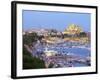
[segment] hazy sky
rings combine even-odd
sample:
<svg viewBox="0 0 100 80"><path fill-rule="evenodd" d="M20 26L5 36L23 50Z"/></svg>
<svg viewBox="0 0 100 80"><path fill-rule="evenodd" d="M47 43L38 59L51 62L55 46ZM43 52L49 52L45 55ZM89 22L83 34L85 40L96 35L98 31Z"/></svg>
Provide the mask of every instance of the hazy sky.
<svg viewBox="0 0 100 80"><path fill-rule="evenodd" d="M76 13L62 12L54 12L40 11L23 10L23 16L22 14L23 24L23 29L25 30L33 28L39 28L52 29L56 29L60 31L64 31L66 27L67 28L70 24L75 24L81 26L84 31L90 31L90 28L91 24L90 26L91 20L91 14L85 13Z"/></svg>

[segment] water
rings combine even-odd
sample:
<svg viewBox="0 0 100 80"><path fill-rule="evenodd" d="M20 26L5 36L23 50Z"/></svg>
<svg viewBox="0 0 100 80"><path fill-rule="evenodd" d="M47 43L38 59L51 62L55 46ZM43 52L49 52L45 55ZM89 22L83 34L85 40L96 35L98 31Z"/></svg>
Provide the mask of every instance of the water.
<svg viewBox="0 0 100 80"><path fill-rule="evenodd" d="M88 65L84 64L75 62L73 64L74 67L81 67L86 66Z"/></svg>
<svg viewBox="0 0 100 80"><path fill-rule="evenodd" d="M82 45L78 46L80 45L74 47L67 45L69 43L60 43L62 44L58 44L48 45L49 46L39 44L36 49L38 50L36 51L45 51L45 48L49 48L47 49L50 50L56 51L61 54L66 54L71 53L71 56L72 54L77 56L84 57L90 56L91 51L87 48L90 48L89 44L87 45ZM75 44L75 43L74 42L74 44Z"/></svg>
<svg viewBox="0 0 100 80"><path fill-rule="evenodd" d="M80 48L68 48L65 50L76 55L84 57L88 56L90 52L89 50Z"/></svg>
<svg viewBox="0 0 100 80"><path fill-rule="evenodd" d="M58 54L65 54L78 56L82 58L86 58L86 57L90 56L91 52L88 48L90 48L89 44L85 45L80 45L73 47L68 45L70 44L66 43L68 44L64 43L60 43L62 44L58 44L48 45L49 46L44 45L40 46L39 44L39 47L36 49L39 51L45 51L45 48L49 48L47 49L50 50L57 51ZM88 66L85 64L76 62L72 62L73 66L75 67L79 66L77 67L82 66ZM76 44L75 43L75 45L76 45Z"/></svg>
<svg viewBox="0 0 100 80"><path fill-rule="evenodd" d="M76 55L82 57L86 57L90 55L90 50L89 50L86 48L81 48L77 47L79 48L76 47L72 48L62 47L48 47L48 50L53 50L58 52L59 53L63 54L72 53L74 55Z"/></svg>

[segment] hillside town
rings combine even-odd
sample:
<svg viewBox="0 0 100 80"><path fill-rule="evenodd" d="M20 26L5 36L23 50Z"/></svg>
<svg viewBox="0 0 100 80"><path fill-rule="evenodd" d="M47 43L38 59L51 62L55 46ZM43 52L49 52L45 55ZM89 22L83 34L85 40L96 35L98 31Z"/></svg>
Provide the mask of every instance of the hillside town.
<svg viewBox="0 0 100 80"><path fill-rule="evenodd" d="M91 54L90 55L91 51L91 44L90 46L91 40L90 41L91 37L90 33L91 34L92 33L84 31L80 26L73 24L72 24L70 25L66 28L65 29L64 31L59 31L55 29L31 29L24 31L23 29L23 45L25 49L26 47L26 49L32 56L37 58L43 61L44 61L45 68L53 68L70 67L75 67L90 66L91 64L91 58L90 60Z"/></svg>

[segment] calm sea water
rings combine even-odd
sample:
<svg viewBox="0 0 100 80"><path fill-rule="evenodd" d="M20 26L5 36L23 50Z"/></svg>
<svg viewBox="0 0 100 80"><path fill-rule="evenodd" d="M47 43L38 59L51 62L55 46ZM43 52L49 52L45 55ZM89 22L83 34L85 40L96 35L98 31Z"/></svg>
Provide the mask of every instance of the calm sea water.
<svg viewBox="0 0 100 80"><path fill-rule="evenodd" d="M62 54L73 55L78 56L84 58L91 56L91 51L89 50L90 46L87 46L87 47L84 45L83 45L79 47L80 46L76 47L78 46L74 47L70 47L66 45L67 46L64 45L63 47L63 44L58 44L60 45L50 45L46 46L40 45L39 46L37 49L41 50L39 51L44 51L46 47L49 51L50 50L57 51L58 54ZM86 64L75 62L72 63L74 67L88 66Z"/></svg>
<svg viewBox="0 0 100 80"><path fill-rule="evenodd" d="M82 57L86 57L90 55L90 50L89 50L85 48L72 48L60 47L52 47L54 48L50 47L49 46L48 50L53 50L59 52L57 53L66 54L68 53L72 55L76 55Z"/></svg>
<svg viewBox="0 0 100 80"><path fill-rule="evenodd" d="M89 56L90 52L90 50L81 48L69 48L65 50L76 55L83 56L84 57Z"/></svg>
<svg viewBox="0 0 100 80"><path fill-rule="evenodd" d="M83 49L82 47L81 49L82 46L78 47L80 46L76 47L70 47L66 45L67 46L63 46L65 43L57 45L53 45L45 46L39 45L37 49L41 50L39 51L44 51L46 47L48 50L52 50L56 51L61 54L70 54L68 55L72 54L70 55L76 55L81 57L85 57L90 56L91 52L88 48L90 48L90 46L86 47L83 45Z"/></svg>

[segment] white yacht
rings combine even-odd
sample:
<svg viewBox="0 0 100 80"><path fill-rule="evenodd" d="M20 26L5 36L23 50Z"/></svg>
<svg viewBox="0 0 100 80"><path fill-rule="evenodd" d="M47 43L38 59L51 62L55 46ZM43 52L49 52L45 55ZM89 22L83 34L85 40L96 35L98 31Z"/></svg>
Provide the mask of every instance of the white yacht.
<svg viewBox="0 0 100 80"><path fill-rule="evenodd" d="M56 52L58 51L50 50L46 47L44 51L45 55L48 56L53 56L58 53Z"/></svg>

